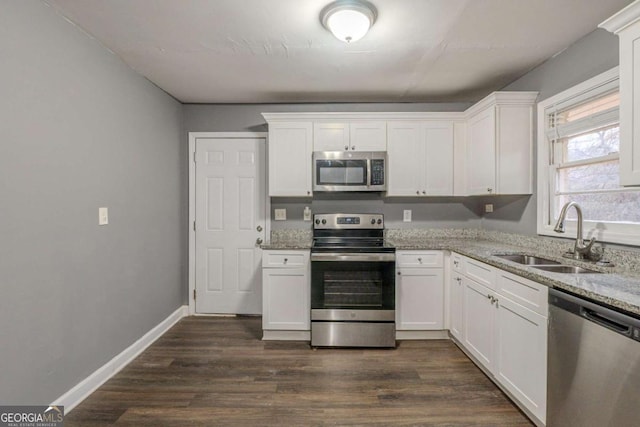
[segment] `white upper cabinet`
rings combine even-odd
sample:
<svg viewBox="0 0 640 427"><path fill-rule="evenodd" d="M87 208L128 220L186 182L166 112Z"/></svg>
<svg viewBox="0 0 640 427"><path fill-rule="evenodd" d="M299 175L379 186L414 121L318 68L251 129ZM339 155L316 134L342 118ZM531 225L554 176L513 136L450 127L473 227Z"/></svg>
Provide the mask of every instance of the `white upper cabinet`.
<svg viewBox="0 0 640 427"><path fill-rule="evenodd" d="M387 146L386 121L363 121L350 121L330 122L318 121L313 124L314 151L385 151Z"/></svg>
<svg viewBox="0 0 640 427"><path fill-rule="evenodd" d="M312 193L312 122L278 122L269 124L268 155L269 161L269 196L291 196L309 197Z"/></svg>
<svg viewBox="0 0 640 427"><path fill-rule="evenodd" d="M533 106L538 92L494 92L468 110L466 163L467 195L506 194L532 194L532 124Z"/></svg>
<svg viewBox="0 0 640 427"><path fill-rule="evenodd" d="M350 134L351 150L358 151L386 151L387 147L387 125L386 121L352 121L350 124Z"/></svg>
<svg viewBox="0 0 640 427"><path fill-rule="evenodd" d="M387 148L389 165L388 170L389 179L387 196L442 196L453 195L454 161L454 121L398 121L388 123L388 141Z"/></svg>
<svg viewBox="0 0 640 427"><path fill-rule="evenodd" d="M624 186L640 186L640 180L640 2L636 1L604 22L599 26L619 36L619 53L620 61L619 68L620 78L619 82L620 98L620 183Z"/></svg>

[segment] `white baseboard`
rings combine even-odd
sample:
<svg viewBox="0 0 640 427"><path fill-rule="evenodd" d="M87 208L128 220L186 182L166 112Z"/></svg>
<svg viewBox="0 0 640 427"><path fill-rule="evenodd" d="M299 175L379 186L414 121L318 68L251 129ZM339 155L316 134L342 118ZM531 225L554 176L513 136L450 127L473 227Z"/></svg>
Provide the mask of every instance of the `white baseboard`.
<svg viewBox="0 0 640 427"><path fill-rule="evenodd" d="M300 331L278 330L263 330L263 341L310 341L310 331Z"/></svg>
<svg viewBox="0 0 640 427"><path fill-rule="evenodd" d="M396 331L396 340L428 340L449 339L449 335L447 330L416 330L414 331L405 330L401 331Z"/></svg>
<svg viewBox="0 0 640 427"><path fill-rule="evenodd" d="M98 388L128 364L181 319L188 315L188 306L185 305L180 307L159 324L131 345L64 394L54 401L51 405L63 405L66 415Z"/></svg>

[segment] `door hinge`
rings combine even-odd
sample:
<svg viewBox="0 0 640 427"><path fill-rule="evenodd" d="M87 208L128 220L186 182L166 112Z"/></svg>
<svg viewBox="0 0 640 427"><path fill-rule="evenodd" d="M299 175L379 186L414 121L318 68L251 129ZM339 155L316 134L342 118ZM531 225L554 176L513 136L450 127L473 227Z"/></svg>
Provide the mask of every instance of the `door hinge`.
<svg viewBox="0 0 640 427"><path fill-rule="evenodd" d="M196 289L194 289L193 292L193 298L195 302L196 299Z"/></svg>
<svg viewBox="0 0 640 427"><path fill-rule="evenodd" d="M196 160L196 153L194 150L193 157L193 161L195 164Z"/></svg>
<svg viewBox="0 0 640 427"><path fill-rule="evenodd" d="M196 223L197 222L193 221L193 231L196 231Z"/></svg>

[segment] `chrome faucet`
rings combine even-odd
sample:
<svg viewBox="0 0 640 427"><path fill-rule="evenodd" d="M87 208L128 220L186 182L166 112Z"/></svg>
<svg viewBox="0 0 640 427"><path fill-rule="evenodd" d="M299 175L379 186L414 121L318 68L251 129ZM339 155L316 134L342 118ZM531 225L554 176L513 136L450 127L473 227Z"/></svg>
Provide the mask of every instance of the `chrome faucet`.
<svg viewBox="0 0 640 427"><path fill-rule="evenodd" d="M568 202L563 207L560 213L559 218L554 228L554 231L560 233L564 233L565 229L564 222L569 208L574 207L577 214L577 234L573 252L568 252L571 258L579 260L584 259L588 259L593 261L597 261L601 259L603 254L602 248L594 248L593 245L596 241L595 237L591 238L586 246L583 237L583 217L582 210L576 202Z"/></svg>

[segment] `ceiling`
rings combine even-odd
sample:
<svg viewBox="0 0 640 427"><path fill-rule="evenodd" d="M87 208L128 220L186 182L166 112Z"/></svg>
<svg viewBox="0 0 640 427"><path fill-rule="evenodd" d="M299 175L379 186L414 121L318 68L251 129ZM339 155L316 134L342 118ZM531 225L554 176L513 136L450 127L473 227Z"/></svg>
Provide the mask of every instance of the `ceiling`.
<svg viewBox="0 0 640 427"><path fill-rule="evenodd" d="M286 103L309 102L408 102L475 101L494 90L498 90L597 28L599 23L632 1L624 0L369 0L377 7L378 18L371 30L362 40L349 45L337 40L320 24L319 13L331 0L45 0L62 14L97 39L139 73L183 103Z"/></svg>

